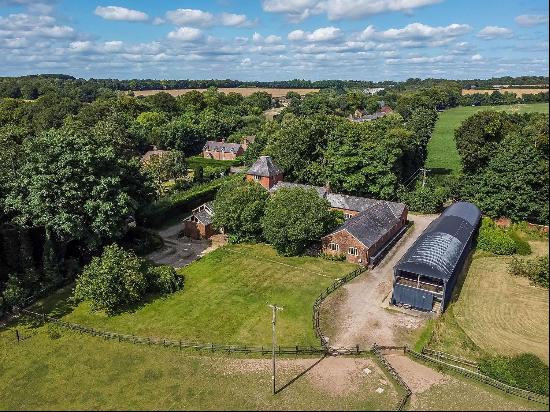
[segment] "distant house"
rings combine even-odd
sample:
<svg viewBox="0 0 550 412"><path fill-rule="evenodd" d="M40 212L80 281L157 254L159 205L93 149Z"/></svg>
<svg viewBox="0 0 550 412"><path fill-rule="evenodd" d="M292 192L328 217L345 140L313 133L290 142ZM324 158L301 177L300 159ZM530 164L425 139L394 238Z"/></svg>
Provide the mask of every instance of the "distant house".
<svg viewBox="0 0 550 412"><path fill-rule="evenodd" d="M365 114L359 117L355 117L353 116L349 119L354 122L361 123L366 121L370 121L375 120L379 118L383 117L387 114L386 113L381 111L378 111L372 114Z"/></svg>
<svg viewBox="0 0 550 412"><path fill-rule="evenodd" d="M329 203L332 209L342 211L346 220L340 227L321 239L323 252L332 255L345 255L348 261L365 265L375 265L393 243L406 229L408 210L405 204L384 201L336 193L332 193L329 187L312 186L287 182L279 182L270 189L271 193L283 188L289 188L298 187L304 189L314 189L320 197L325 198Z"/></svg>
<svg viewBox="0 0 550 412"><path fill-rule="evenodd" d="M387 114L394 112L392 111L394 110L390 107L386 105L384 105L380 108L380 112Z"/></svg>
<svg viewBox="0 0 550 412"><path fill-rule="evenodd" d="M207 141L203 149L203 157L208 159L223 160L233 160L237 157L242 155L244 151L243 145L239 143L228 143L222 140L221 142L215 141Z"/></svg>
<svg viewBox="0 0 550 412"><path fill-rule="evenodd" d="M260 156L259 158L246 173L246 179L250 181L258 181L262 186L268 190L283 179L283 171L276 164L270 156Z"/></svg>
<svg viewBox="0 0 550 412"><path fill-rule="evenodd" d="M161 150L156 147L157 146L152 146L152 149L148 151L142 156L141 161L142 163L146 163L156 156L161 157L169 153L169 151Z"/></svg>
<svg viewBox="0 0 550 412"><path fill-rule="evenodd" d="M251 144L255 141L255 135L251 135L249 136L244 136L242 140L241 144L244 150L246 151Z"/></svg>
<svg viewBox="0 0 550 412"><path fill-rule="evenodd" d="M346 220L343 224L321 239L323 252L332 255L345 255L347 261L364 265L375 265L406 229L408 209L404 204L384 201L374 201L374 203L365 210Z"/></svg>
<svg viewBox="0 0 550 412"><path fill-rule="evenodd" d="M365 88L364 91L365 94L373 95L385 90L385 88L381 87L382 88L378 88L372 87L374 88Z"/></svg>
<svg viewBox="0 0 550 412"><path fill-rule="evenodd" d="M214 211L213 210L213 202L208 202L196 208L192 211L192 215L187 218L183 221L183 234L193 239L208 239L213 235L219 233L212 227Z"/></svg>

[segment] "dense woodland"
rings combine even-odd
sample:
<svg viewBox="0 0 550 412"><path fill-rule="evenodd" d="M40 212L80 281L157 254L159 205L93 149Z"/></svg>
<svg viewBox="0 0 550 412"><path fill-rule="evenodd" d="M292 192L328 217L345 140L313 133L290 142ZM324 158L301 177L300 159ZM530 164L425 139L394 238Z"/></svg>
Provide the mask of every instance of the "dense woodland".
<svg viewBox="0 0 550 412"><path fill-rule="evenodd" d="M0 166L0 304L8 308L38 290L73 278L107 245L128 240L128 223L137 218L138 226L153 207L168 214L176 202L180 209L215 193L221 185L219 175L196 167L187 180L192 155L199 154L206 140L240 141L244 135L257 135L241 162L251 164L259 155L268 154L284 169L287 180L317 185L329 185L335 191L383 199L415 201L438 209L448 197L472 199L490 216L506 215L517 220L548 222L548 115L531 115L502 117L486 113L468 121L457 133L457 143L464 163L465 177L451 189L428 188L418 193L412 190L427 153L427 145L440 110L463 104L460 83L430 79L423 81L410 80L379 95L369 96L354 88L379 84L342 82L337 84L310 82L311 87L331 88L302 97L290 91L290 104L270 122L261 113L273 105L270 94L259 92L247 97L234 93L224 94L211 87L206 93L192 92L175 98L166 93L136 98L116 91L149 87L146 80L138 88L131 81L80 79L55 75L0 79ZM288 250L289 234L278 231L280 204L297 195L294 203L311 204L294 193L284 194L267 202L263 195L246 186L242 194L226 201L227 208L250 198L255 204L246 209L248 226L230 216L219 225L240 227L242 239L259 237L261 233L284 253L299 253L311 239L338 219L328 214L309 232L302 230L306 238L294 237L297 247ZM378 110L383 103L393 108L394 112L374 122L355 123L346 118L358 109L371 114ZM165 162L144 167L139 159L153 145L172 152ZM167 193L160 189L164 179L175 179L176 183ZM190 87L212 86L208 81L187 81ZM287 87L309 87L297 81L281 85ZM548 78L524 78L524 82L540 83ZM267 217L261 223L257 216L265 211ZM489 124L480 134L478 124ZM538 97L548 102L548 93ZM508 79L516 85L522 79ZM217 86L236 86L221 82Z"/></svg>

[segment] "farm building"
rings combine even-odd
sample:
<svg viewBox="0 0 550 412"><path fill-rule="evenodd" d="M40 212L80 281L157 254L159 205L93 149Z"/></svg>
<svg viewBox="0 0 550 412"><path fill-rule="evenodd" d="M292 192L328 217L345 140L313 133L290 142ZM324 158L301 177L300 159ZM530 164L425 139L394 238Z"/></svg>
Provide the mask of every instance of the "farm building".
<svg viewBox="0 0 550 412"><path fill-rule="evenodd" d="M404 204L384 201L336 193L332 193L329 187L312 186L287 182L279 182L271 188L269 192L274 192L280 189L298 187L304 189L312 189L328 201L332 209L342 211L346 222L332 232L321 239L323 252L332 255L345 255L348 261L365 265L374 265L400 236L406 229L408 209Z"/></svg>
<svg viewBox="0 0 550 412"><path fill-rule="evenodd" d="M219 160L233 160L237 157L243 154L245 149L243 147L240 143L227 143L224 141L207 141L203 149L203 157L205 158Z"/></svg>
<svg viewBox="0 0 550 412"><path fill-rule="evenodd" d="M196 208L192 211L192 215L187 218L183 221L183 234L193 239L208 239L213 235L218 233L212 226L214 212L213 211L212 202L208 202Z"/></svg>
<svg viewBox="0 0 550 412"><path fill-rule="evenodd" d="M258 181L262 186L268 190L283 179L283 172L270 156L260 156L258 160L253 164L246 174L246 179L250 181Z"/></svg>
<svg viewBox="0 0 550 412"><path fill-rule="evenodd" d="M369 205L364 210L349 218L340 226L321 239L323 252L332 255L345 255L347 261L360 264L373 266L383 257L385 253L406 230L407 216L408 210L404 204L384 201L374 201L370 199L365 199Z"/></svg>
<svg viewBox="0 0 550 412"><path fill-rule="evenodd" d="M472 246L481 216L479 208L473 204L465 202L459 202L450 206L435 220L430 224L395 266L394 273L392 303L396 305L401 305L419 310L439 312L444 310L451 298L454 287Z"/></svg>

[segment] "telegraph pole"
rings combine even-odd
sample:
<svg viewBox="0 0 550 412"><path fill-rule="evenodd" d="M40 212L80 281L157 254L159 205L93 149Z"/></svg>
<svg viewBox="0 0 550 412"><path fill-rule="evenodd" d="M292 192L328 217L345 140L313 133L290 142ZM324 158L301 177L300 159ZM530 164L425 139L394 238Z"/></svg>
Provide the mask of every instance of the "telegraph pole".
<svg viewBox="0 0 550 412"><path fill-rule="evenodd" d="M426 179L426 173L430 171L429 169L424 168L420 168L420 169L423 173L422 187L424 188L425 187Z"/></svg>
<svg viewBox="0 0 550 412"><path fill-rule="evenodd" d="M272 308L272 379L273 395L277 394L276 393L276 387L275 374L276 370L275 363L275 358L276 336L276 314L278 310L283 310L283 308L278 306L275 304L268 304L269 307Z"/></svg>

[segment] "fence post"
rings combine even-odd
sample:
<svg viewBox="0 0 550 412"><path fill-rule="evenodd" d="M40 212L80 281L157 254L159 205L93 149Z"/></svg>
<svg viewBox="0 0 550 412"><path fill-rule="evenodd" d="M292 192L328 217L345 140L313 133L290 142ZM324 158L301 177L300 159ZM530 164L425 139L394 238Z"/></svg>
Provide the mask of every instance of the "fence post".
<svg viewBox="0 0 550 412"><path fill-rule="evenodd" d="M358 356L359 352L359 346L357 343L356 348L356 353Z"/></svg>
<svg viewBox="0 0 550 412"><path fill-rule="evenodd" d="M17 341L19 344L20 340L20 336L18 330L18 329L15 330L16 334Z"/></svg>

